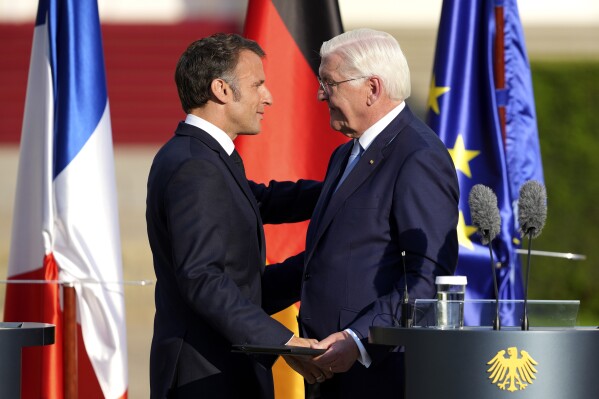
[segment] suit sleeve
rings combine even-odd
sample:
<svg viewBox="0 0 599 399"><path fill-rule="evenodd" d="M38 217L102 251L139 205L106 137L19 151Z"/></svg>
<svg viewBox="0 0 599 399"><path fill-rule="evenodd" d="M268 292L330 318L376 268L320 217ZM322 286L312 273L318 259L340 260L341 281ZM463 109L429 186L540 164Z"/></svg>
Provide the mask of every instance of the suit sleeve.
<svg viewBox="0 0 599 399"><path fill-rule="evenodd" d="M390 219L391 229L397 231L398 247L406 252L405 259L408 291L411 303L416 298L433 298L436 292L435 279L437 275L453 274L456 266L458 249L456 228L458 219L458 208L459 192L455 170L448 154L438 149L425 148L412 153L402 165L395 184ZM348 326L364 340L368 337L369 327L375 325L390 326L393 322L391 315L401 316L401 302L403 298L404 280L403 276L397 280L392 291L384 293L373 303L361 312L359 317ZM402 268L402 260L398 259L396 264Z"/></svg>
<svg viewBox="0 0 599 399"><path fill-rule="evenodd" d="M261 264L245 264L251 257L242 255L257 251L255 241L243 238L256 233L256 224L247 226L230 218L235 210L234 197L243 195L234 191L237 189L225 181L223 172L210 162L194 159L184 163L169 181L165 202L165 206L173 249L174 271L180 293L188 305L193 311L232 343L269 344L277 345L286 343L293 333L271 318L241 291L251 283L242 279L260 278ZM226 268L240 271L234 276L226 272ZM230 256L233 247L241 256ZM247 267L255 267L255 274L247 271Z"/></svg>
<svg viewBox="0 0 599 399"><path fill-rule="evenodd" d="M284 182L270 181L268 186L250 181L248 182L258 204L263 222L266 224L274 224L298 222L308 220L311 216L322 189L322 182L311 180L299 180L296 182Z"/></svg>
<svg viewBox="0 0 599 399"><path fill-rule="evenodd" d="M273 314L285 309L300 300L304 265L304 252L291 257L280 263L270 265L266 267L263 276L262 306L268 314Z"/></svg>

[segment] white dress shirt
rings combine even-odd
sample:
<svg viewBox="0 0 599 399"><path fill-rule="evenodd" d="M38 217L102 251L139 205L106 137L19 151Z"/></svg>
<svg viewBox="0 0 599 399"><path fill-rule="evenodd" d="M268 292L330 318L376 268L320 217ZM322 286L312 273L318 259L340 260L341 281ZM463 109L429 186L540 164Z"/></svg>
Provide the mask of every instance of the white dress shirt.
<svg viewBox="0 0 599 399"><path fill-rule="evenodd" d="M192 114L188 114L184 123L198 127L206 132L218 142L229 156L234 152L235 146L233 140L222 130L216 126L209 122L197 116Z"/></svg>

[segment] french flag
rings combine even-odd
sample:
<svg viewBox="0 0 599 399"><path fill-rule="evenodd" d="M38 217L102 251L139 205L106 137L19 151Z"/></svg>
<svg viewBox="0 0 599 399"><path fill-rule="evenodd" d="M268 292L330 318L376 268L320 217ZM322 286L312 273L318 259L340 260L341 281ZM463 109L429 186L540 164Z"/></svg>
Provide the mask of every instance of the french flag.
<svg viewBox="0 0 599 399"><path fill-rule="evenodd" d="M5 321L40 322L56 324L56 345L23 349L22 398L63 398L63 306L60 282L71 282L76 289L78 336L78 398L127 398L127 354L121 254L110 117L97 0L40 0L34 32L22 133L8 272L5 312Z"/></svg>

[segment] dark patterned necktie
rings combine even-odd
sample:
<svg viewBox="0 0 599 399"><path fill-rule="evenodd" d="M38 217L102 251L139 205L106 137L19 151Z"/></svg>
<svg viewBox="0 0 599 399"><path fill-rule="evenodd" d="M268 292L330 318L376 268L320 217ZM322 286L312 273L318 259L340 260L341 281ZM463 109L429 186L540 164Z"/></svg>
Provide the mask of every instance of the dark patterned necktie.
<svg viewBox="0 0 599 399"><path fill-rule="evenodd" d="M234 150L230 156L231 158L238 167L239 167L245 177L245 169L243 163L243 161L236 149L234 149Z"/></svg>

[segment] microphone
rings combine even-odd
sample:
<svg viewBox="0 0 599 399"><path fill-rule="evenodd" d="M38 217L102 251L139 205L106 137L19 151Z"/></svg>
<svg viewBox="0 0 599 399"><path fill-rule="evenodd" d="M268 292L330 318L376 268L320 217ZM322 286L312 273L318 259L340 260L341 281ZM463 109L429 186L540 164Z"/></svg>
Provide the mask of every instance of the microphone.
<svg viewBox="0 0 599 399"><path fill-rule="evenodd" d="M401 255L402 255L403 270L404 276L404 293L402 303L402 308L401 327L410 328L413 326L413 306L409 303L409 299L407 283L407 275L406 271L405 258L406 252L402 251Z"/></svg>
<svg viewBox="0 0 599 399"><path fill-rule="evenodd" d="M547 197L545 188L541 183L531 180L524 183L520 189L519 193L518 208L518 220L522 237L528 236L528 246L527 263L525 287L524 307L522 323L522 330L529 330L529 324L527 310L528 288L529 282L532 239L539 236L543 228L546 221L547 211Z"/></svg>
<svg viewBox="0 0 599 399"><path fill-rule="evenodd" d="M481 184L474 185L470 191L468 201L473 225L477 228L481 237L481 241L483 245L488 245L489 249L496 302L495 311L495 318L493 325L493 330L500 330L498 283L497 285L496 266L493 258L492 241L500 231L501 220L497 203L497 197L491 189Z"/></svg>

